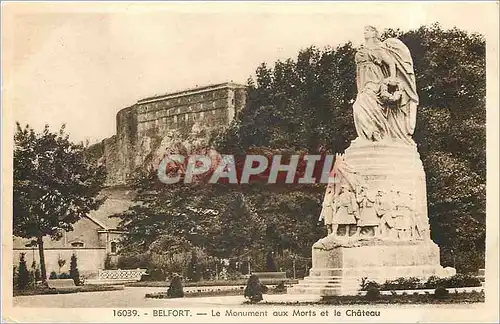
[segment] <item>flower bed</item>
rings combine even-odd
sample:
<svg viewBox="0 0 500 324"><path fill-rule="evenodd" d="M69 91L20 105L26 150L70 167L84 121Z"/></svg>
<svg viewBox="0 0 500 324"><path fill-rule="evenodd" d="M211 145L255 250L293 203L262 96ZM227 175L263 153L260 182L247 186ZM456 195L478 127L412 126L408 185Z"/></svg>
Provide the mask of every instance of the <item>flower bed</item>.
<svg viewBox="0 0 500 324"><path fill-rule="evenodd" d="M53 294L65 294L83 292L111 291L121 290L125 289L123 285L86 285L82 286L78 286L75 290L59 289L53 289L45 287L41 287L31 288L24 290L14 290L13 295L14 296L44 295Z"/></svg>
<svg viewBox="0 0 500 324"><path fill-rule="evenodd" d="M188 282L183 282L183 287L198 287L221 286L242 286L246 285L246 279L240 279L238 280L224 280L210 281ZM139 282L128 283L124 286L131 287L168 287L171 281L141 281Z"/></svg>
<svg viewBox="0 0 500 324"><path fill-rule="evenodd" d="M223 296L239 296L244 294L244 286L237 287L230 289L205 289L201 288L194 291L190 291L184 292L184 297L200 297ZM161 292L157 293L150 293L145 295L145 298L162 299L166 299L170 298L166 292ZM274 288L266 290L268 291L264 294L285 294L287 289L281 289Z"/></svg>
<svg viewBox="0 0 500 324"><path fill-rule="evenodd" d="M439 297L434 294L414 294L392 295L381 295L378 299L371 300L364 296L334 296L326 298L320 301L312 302L268 302L264 301L258 304L279 305L325 305L344 305L391 304L446 304L469 303L483 303L485 299L484 291L473 291L475 292L457 293L453 293L444 298Z"/></svg>
<svg viewBox="0 0 500 324"><path fill-rule="evenodd" d="M474 276L468 275L459 274L445 278L440 278L432 275L426 282L414 277L406 278L399 278L395 280L387 281L382 284L373 281L369 281L363 278L361 284L361 290L366 291L370 288L376 288L382 291L408 290L427 289L435 289L439 287L448 288L478 287L482 286L480 279Z"/></svg>
<svg viewBox="0 0 500 324"><path fill-rule="evenodd" d="M247 282L247 279L240 279L236 280L216 280L193 282L188 282L190 281L183 282L183 287L199 287L222 286L245 286ZM125 283L125 286L130 287L168 287L170 283L169 281L139 281L141 282ZM291 279L282 280L286 285L298 283L298 280Z"/></svg>

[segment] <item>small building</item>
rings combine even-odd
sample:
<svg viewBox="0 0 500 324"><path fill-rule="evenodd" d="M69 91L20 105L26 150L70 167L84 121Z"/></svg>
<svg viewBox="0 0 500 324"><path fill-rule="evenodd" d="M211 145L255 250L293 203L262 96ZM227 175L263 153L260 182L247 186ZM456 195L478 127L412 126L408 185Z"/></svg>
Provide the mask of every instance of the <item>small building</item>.
<svg viewBox="0 0 500 324"><path fill-rule="evenodd" d="M125 188L116 187L103 190L102 194L109 197L98 210L91 213L73 225L74 230L70 232L64 232L62 238L56 242L49 237L44 238L45 263L48 277L53 270L57 273L68 273L72 254L77 255L77 265L80 273L86 277L93 277L100 269L104 269L104 262L108 253L113 262L117 262L120 237L125 233L117 229L120 219L110 216L125 211L132 204L133 194ZM25 258L30 269L34 258L39 267L39 256L38 247L29 239L13 237L13 265L17 267L19 263L20 254L25 252ZM64 265L59 269L59 260L64 260Z"/></svg>

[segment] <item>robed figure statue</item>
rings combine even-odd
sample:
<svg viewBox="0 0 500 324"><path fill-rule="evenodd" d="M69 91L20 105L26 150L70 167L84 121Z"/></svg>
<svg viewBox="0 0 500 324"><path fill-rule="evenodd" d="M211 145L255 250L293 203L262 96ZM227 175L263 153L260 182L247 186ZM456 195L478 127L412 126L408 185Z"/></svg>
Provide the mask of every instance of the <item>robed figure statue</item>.
<svg viewBox="0 0 500 324"><path fill-rule="evenodd" d="M415 128L418 99L411 55L407 47L399 39L389 38L383 42L379 39L377 30L371 26L366 26L364 32L365 44L359 49L355 56L357 85L358 93L353 108L354 120L358 138L376 142L388 139L412 145L414 144L412 137Z"/></svg>

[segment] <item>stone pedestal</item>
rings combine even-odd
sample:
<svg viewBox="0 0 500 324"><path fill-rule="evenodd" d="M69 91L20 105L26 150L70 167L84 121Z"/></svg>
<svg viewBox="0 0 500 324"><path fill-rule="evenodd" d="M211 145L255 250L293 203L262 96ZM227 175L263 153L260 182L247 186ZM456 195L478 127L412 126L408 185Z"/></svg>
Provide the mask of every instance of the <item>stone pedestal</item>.
<svg viewBox="0 0 500 324"><path fill-rule="evenodd" d="M415 214L415 218L420 220L424 226L428 228L427 202L425 173L423 167L416 145L409 145L392 141L372 142L357 139L351 143L351 145L345 152L345 162L364 178L369 187L374 190L395 191L399 191L406 194L410 194L414 197L412 209ZM426 233L428 239L430 233Z"/></svg>
<svg viewBox="0 0 500 324"><path fill-rule="evenodd" d="M415 277L425 280L432 276L446 276L446 271L440 266L439 247L431 241L419 243L404 243L394 242L390 245L386 243L379 245L371 245L351 247L338 247L328 250L313 248L312 256L313 266L309 272L309 276L300 281L297 285L289 289L289 294L311 294L323 296L346 295L356 295L360 289L362 277L381 283L403 277Z"/></svg>

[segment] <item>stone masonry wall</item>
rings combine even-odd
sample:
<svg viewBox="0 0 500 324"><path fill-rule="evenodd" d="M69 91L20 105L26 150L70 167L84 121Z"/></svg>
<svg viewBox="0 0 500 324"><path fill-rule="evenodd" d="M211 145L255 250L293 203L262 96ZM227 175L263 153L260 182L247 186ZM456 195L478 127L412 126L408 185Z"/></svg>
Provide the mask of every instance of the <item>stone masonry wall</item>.
<svg viewBox="0 0 500 324"><path fill-rule="evenodd" d="M137 168L143 166L145 162L160 155L159 149L164 149L167 144L173 140L184 140L194 133L205 134L210 130L226 126L230 123L246 104L246 86L230 83L223 83L142 99L132 106L118 111L116 119L116 135L102 141L104 147L103 160L107 168L108 174L106 185L110 186L124 184Z"/></svg>

